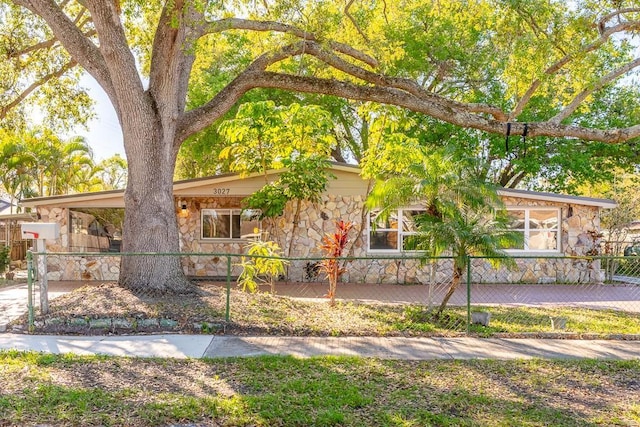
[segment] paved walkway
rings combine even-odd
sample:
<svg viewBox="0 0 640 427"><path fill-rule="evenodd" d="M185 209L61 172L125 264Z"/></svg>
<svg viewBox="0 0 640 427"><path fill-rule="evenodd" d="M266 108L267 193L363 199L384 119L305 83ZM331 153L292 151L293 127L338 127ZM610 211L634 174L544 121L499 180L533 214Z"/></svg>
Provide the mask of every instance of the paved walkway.
<svg viewBox="0 0 640 427"><path fill-rule="evenodd" d="M28 311L28 285L25 283L0 288L0 333L5 330L9 322L19 317ZM78 282L50 282L48 295L50 301L86 284L78 280ZM35 307L39 307L40 302L38 289L36 284L33 296L33 302Z"/></svg>
<svg viewBox="0 0 640 427"><path fill-rule="evenodd" d="M604 340L516 339L448 338L354 337L252 337L168 334L163 335L119 336L92 336L88 337L29 335L0 333L0 350L34 351L58 354L71 353L82 355L102 354L106 355L136 357L201 358L249 357L263 355L289 355L302 358L327 355L352 356L405 360L454 360L485 359L506 360L539 358L546 359L586 359L621 360L640 359L640 341Z"/></svg>

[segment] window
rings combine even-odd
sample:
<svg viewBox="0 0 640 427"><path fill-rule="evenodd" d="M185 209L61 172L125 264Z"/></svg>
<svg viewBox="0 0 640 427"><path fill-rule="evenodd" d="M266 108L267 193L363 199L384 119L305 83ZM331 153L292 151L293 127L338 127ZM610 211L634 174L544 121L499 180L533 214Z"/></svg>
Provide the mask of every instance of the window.
<svg viewBox="0 0 640 427"><path fill-rule="evenodd" d="M375 210L369 213L369 244L368 246L370 251L391 251L395 252L416 250L417 244L415 237L417 230L415 218L419 215L424 214L425 211L420 209L401 209L392 212L386 220L380 219L380 211Z"/></svg>
<svg viewBox="0 0 640 427"><path fill-rule="evenodd" d="M118 208L102 208L80 209L75 208L69 211L69 250L81 252L119 252L121 247L122 237L122 227L124 220L124 209Z"/></svg>
<svg viewBox="0 0 640 427"><path fill-rule="evenodd" d="M202 232L201 237L204 239L243 239L255 237L260 227L259 216L259 212L253 210L227 209L202 209Z"/></svg>
<svg viewBox="0 0 640 427"><path fill-rule="evenodd" d="M505 248L511 250L516 251L559 252L560 210L555 208L508 208L508 213L511 218L511 222L510 226L511 230L523 233L524 240L519 247Z"/></svg>

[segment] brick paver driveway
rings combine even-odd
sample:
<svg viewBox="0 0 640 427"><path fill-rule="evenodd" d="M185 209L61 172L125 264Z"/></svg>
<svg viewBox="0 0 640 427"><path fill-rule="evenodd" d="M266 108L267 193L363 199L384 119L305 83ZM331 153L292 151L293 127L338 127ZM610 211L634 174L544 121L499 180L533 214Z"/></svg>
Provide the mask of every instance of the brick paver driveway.
<svg viewBox="0 0 640 427"><path fill-rule="evenodd" d="M640 284L572 284L568 285L548 284L471 284L471 300L473 305L576 306L597 309L609 309L640 312ZM433 286L425 285L344 284L338 284L337 299L399 304L428 303L431 298L432 304L439 304L447 290L448 284L441 284ZM312 300L322 298L327 293L328 285L323 283L283 283L276 286L277 294ZM467 305L467 290L465 284L461 284L450 300L450 305Z"/></svg>

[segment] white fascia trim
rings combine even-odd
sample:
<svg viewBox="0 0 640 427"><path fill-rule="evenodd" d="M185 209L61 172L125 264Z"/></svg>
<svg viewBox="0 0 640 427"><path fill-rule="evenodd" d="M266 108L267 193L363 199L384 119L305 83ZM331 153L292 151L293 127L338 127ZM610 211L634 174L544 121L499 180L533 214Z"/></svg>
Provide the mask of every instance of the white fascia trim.
<svg viewBox="0 0 640 427"><path fill-rule="evenodd" d="M537 192L524 190L506 189L500 189L496 192L501 196L545 201L589 206L593 206L610 209L617 207L617 203L614 200L593 198L577 196L564 195L551 193Z"/></svg>

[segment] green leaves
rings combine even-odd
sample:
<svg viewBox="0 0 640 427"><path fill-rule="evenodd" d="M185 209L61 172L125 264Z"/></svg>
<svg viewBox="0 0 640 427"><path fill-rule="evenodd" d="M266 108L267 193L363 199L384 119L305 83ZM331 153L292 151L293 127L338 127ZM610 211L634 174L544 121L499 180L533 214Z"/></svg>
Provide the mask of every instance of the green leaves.
<svg viewBox="0 0 640 427"><path fill-rule="evenodd" d="M261 218L274 218L282 215L288 201L295 200L317 202L325 189L330 176L327 172L328 162L325 158L313 157L299 158L295 160L287 160L283 162L286 170L282 171L278 180L268 184L250 196L244 199L247 208L261 210Z"/></svg>
<svg viewBox="0 0 640 427"><path fill-rule="evenodd" d="M418 205L425 208L425 213L415 216L417 231L409 243L413 249L424 251L425 257L437 257L448 251L454 259L453 281L440 307L439 312L443 310L458 284L471 255L491 257L492 264L509 263L507 255L501 248L511 247L522 239L522 234L508 231L508 216L501 210L502 204L494 186L477 175L479 168L475 159L454 157L444 150L429 151L422 149L415 153L421 160L409 166L402 173L388 174L385 179L377 182L366 203L369 209L380 209L380 218L386 218L398 208Z"/></svg>
<svg viewBox="0 0 640 427"><path fill-rule="evenodd" d="M284 188L275 183L271 183L266 185L256 192L242 201L248 209L252 209L261 210L260 219L269 218L275 218L281 216L284 212L287 202L290 200L284 192Z"/></svg>
<svg viewBox="0 0 640 427"><path fill-rule="evenodd" d="M11 197L18 199L37 196L47 196L108 189L124 188L126 181L126 161L119 157L104 160L99 165L94 162L91 149L87 141L81 138L72 138L65 141L49 130L36 129L21 133L4 131L0 132L0 185Z"/></svg>
<svg viewBox="0 0 640 427"><path fill-rule="evenodd" d="M0 63L0 122L5 128L10 127L18 129L33 124L32 112L35 107L42 113L44 124L56 130L68 130L87 123L92 116L91 109L93 102L84 89L79 85L81 72L74 69L75 65L70 56L60 45L47 25L41 19L36 19L24 9L14 5L10 2L2 1L0 5L0 55L3 59ZM79 13L79 8L74 5L67 8L72 17ZM79 26L87 32L87 20L79 19Z"/></svg>
<svg viewBox="0 0 640 427"><path fill-rule="evenodd" d="M238 285L242 287L243 291L257 292L260 283L269 283L271 288L271 293L275 293L274 282L277 277L285 274L285 267L289 262L281 257L282 253L278 244L271 241L266 241L258 240L250 242L247 246L247 253L248 257L242 257L240 265L242 271L237 280Z"/></svg>
<svg viewBox="0 0 640 427"><path fill-rule="evenodd" d="M330 115L320 107L312 105L302 105L295 103L288 106L278 106L272 101L261 101L241 104L234 119L225 121L217 128L228 145L220 151L220 160L229 161L231 170L243 174L259 172L264 174L267 170L280 168L286 161L293 162L297 159L313 156L327 157L336 142L330 130L333 126Z"/></svg>

